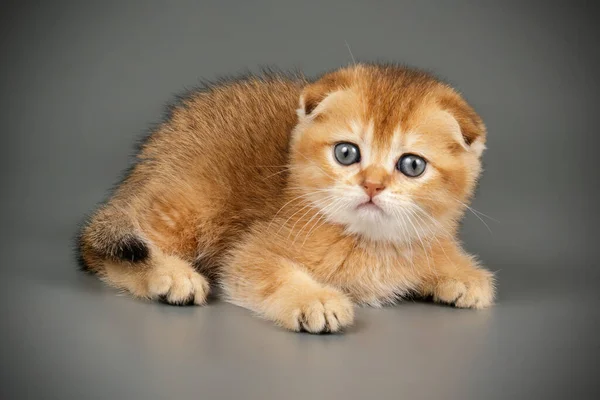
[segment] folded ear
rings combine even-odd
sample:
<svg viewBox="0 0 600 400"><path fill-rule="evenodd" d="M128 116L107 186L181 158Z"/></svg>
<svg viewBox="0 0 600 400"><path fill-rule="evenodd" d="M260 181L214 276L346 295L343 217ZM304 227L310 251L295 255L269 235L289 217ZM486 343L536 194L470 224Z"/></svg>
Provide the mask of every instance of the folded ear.
<svg viewBox="0 0 600 400"><path fill-rule="evenodd" d="M324 85L316 84L312 84L305 88L301 95L300 100L300 108L304 115L310 115L315 109L318 105L327 95L329 93L327 89Z"/></svg>
<svg viewBox="0 0 600 400"><path fill-rule="evenodd" d="M485 149L486 128L481 118L468 103L457 94L452 94L454 95L443 97L440 101L441 108L451 114L458 124L459 132L457 133L458 139L466 150L472 151L479 157Z"/></svg>
<svg viewBox="0 0 600 400"><path fill-rule="evenodd" d="M317 81L305 87L300 97L300 107L298 112L301 117L311 115L318 111L317 108L323 101L330 94L343 89L348 86L350 79L344 71L338 71L324 76Z"/></svg>

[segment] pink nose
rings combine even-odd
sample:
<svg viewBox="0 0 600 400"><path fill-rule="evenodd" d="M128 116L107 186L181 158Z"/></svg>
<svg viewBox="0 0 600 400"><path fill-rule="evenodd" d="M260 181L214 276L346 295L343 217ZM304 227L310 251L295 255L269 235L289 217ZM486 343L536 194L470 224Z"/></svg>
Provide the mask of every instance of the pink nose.
<svg viewBox="0 0 600 400"><path fill-rule="evenodd" d="M384 189L385 189L385 185L383 183L379 182L369 182L365 181L363 184L363 187L366 193L372 198Z"/></svg>

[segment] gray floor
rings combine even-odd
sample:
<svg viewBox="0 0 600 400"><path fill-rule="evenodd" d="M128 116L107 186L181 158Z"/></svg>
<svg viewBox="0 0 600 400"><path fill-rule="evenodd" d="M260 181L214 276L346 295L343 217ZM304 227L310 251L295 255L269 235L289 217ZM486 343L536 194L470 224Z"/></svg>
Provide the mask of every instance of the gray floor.
<svg viewBox="0 0 600 400"><path fill-rule="evenodd" d="M525 399L599 398L599 249L596 225L600 201L597 172L599 64L595 7L545 2L356 2L239 2L234 5L182 1L54 2L39 6L3 3L0 15L0 65L1 195L0 308L2 316L0 350L0 399L138 399L195 398L294 399L298 398ZM384 309L359 309L356 325L343 335L314 336L284 332L236 307L214 300L206 307L179 308L137 301L118 294L76 270L69 243L81 216L99 202L126 164L135 139L160 116L164 101L201 78L212 78L265 64L288 68L300 67L310 75L351 62L345 41L359 60L396 60L435 71L457 85L480 112L490 127L486 169L474 207L498 221L481 216L492 232L470 213L461 232L467 247L499 275L499 303L490 310L475 312L410 301Z"/></svg>

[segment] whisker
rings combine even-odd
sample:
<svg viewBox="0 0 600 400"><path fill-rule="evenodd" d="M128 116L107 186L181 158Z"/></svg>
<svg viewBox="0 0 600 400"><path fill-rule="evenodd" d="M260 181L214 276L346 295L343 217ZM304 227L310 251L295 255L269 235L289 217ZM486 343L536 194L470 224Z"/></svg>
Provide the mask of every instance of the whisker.
<svg viewBox="0 0 600 400"><path fill-rule="evenodd" d="M288 186L287 185L286 190L300 190L306 192L314 193L319 192L332 192L332 189L326 188L313 188L298 186Z"/></svg>
<svg viewBox="0 0 600 400"><path fill-rule="evenodd" d="M411 207L410 212L417 218L422 222L425 227L427 227L431 234L431 237L435 240L449 262L452 263L446 252L444 247L438 238L435 231L431 228L429 226L416 211L421 211L424 215L429 217L432 221L438 224L440 228L445 232L447 232L440 224L417 205L415 203L416 210L412 209ZM446 234L448 233L443 233Z"/></svg>
<svg viewBox="0 0 600 400"><path fill-rule="evenodd" d="M320 214L322 214L326 213L328 209L330 209L337 203L342 199L338 198L316 212L303 226L297 233L292 244L294 244L302 232L308 225L312 221Z"/></svg>
<svg viewBox="0 0 600 400"><path fill-rule="evenodd" d="M316 222L310 229L307 233L301 247L303 247L306 242L306 241L310 236L311 232L318 226L322 226L327 222L326 215L325 211L321 212L321 216ZM334 213L338 210L344 205L342 201L338 201L340 203L336 209L331 209L327 211L333 213ZM318 223L321 222L321 224ZM340 200L342 199L337 199Z"/></svg>
<svg viewBox="0 0 600 400"><path fill-rule="evenodd" d="M302 199L306 197L311 195L313 193L305 193L300 195L285 203L276 213L271 219L271 220L268 226L267 225L267 230L269 230L271 225L276 218L279 214L285 207L291 203Z"/></svg>
<svg viewBox="0 0 600 400"><path fill-rule="evenodd" d="M452 196L449 196L450 199L461 204L480 220L491 234L493 234L491 229L489 226L478 214L480 214L496 222L500 223L500 221L496 220L489 216L484 214L479 211L474 209L465 203L457 199ZM425 196L411 195L412 198L417 199L430 200L439 203L443 202L438 199L434 198Z"/></svg>
<svg viewBox="0 0 600 400"><path fill-rule="evenodd" d="M284 169L275 173L271 174L267 176L262 179L263 182L270 178L283 173L291 170L291 168L287 168L285 169Z"/></svg>
<svg viewBox="0 0 600 400"><path fill-rule="evenodd" d="M448 197L452 200L455 201L469 209L473 212L475 212L497 223L501 223L502 222L478 210L458 199L457 199L453 196L449 195ZM435 198L422 196L415 196L411 195L411 197L418 198L420 198L434 201L441 202L440 200Z"/></svg>
<svg viewBox="0 0 600 400"><path fill-rule="evenodd" d="M410 262L411 272L415 273L414 257L415 253L412 244L413 240L409 234L408 229L410 228L407 222L409 217L402 212L401 209L397 208L397 205L392 202L386 201L386 203L391 205L392 214L395 219L402 224L402 232L405 242L409 249L410 253Z"/></svg>
<svg viewBox="0 0 600 400"><path fill-rule="evenodd" d="M309 200L309 203L292 214L281 226L277 233L279 233L283 227L287 226L287 224L290 220L292 218L300 212L308 207L314 206L315 205L311 203ZM336 196L335 195L331 195L324 198L323 201L327 201L332 198ZM293 231L293 227L295 227L295 223L290 232ZM305 213L303 216L306 215ZM296 223L298 222L297 220Z"/></svg>
<svg viewBox="0 0 600 400"><path fill-rule="evenodd" d="M345 43L347 48L349 52L354 65L356 65L356 61L354 57L350 47L347 41L345 39Z"/></svg>
<svg viewBox="0 0 600 400"><path fill-rule="evenodd" d="M332 204L335 204L338 200L336 199L321 209L321 211L317 210L314 215L312 215L310 219L303 225L301 229L299 229L295 236L293 241L292 244L294 244L302 232L315 218L319 216L322 211L329 208Z"/></svg>
<svg viewBox="0 0 600 400"><path fill-rule="evenodd" d="M411 226L412 226L413 230L422 246L428 265L430 271L432 271L431 262L423 241L419 232L413 222L411 218L407 215L407 219ZM400 208L399 211L400 209L403 215L405 210Z"/></svg>
<svg viewBox="0 0 600 400"><path fill-rule="evenodd" d="M433 223L441 230L444 235L445 236L450 237L452 236L445 228L442 224L428 213L421 207L417 204L413 203L412 206L413 207L424 215L429 218L429 220Z"/></svg>
<svg viewBox="0 0 600 400"><path fill-rule="evenodd" d="M303 157L308 161L311 163L308 165L315 167L319 169L326 175L332 179L332 180L337 181L337 179L329 174L319 166L313 163L313 161L300 152L301 151L296 150L297 154L301 155Z"/></svg>
<svg viewBox="0 0 600 400"><path fill-rule="evenodd" d="M250 167L263 168L272 168L287 167L292 166L289 164L285 164L281 165L249 165Z"/></svg>
<svg viewBox="0 0 600 400"><path fill-rule="evenodd" d="M468 210L474 215L485 225L487 229L490 233L491 234L493 234L491 229L487 223L476 213L475 212L472 208L466 205L465 205Z"/></svg>
<svg viewBox="0 0 600 400"><path fill-rule="evenodd" d="M414 258L414 252L412 246L412 241L408 234L407 230L407 226L404 218L400 212L396 210L393 206L394 206L391 202L387 202L388 204L392 204L392 213L394 217L397 221L400 221L400 216L402 220L401 222L402 224L402 234L406 244L408 245L410 253L410 259L409 259L412 273L415 273Z"/></svg>
<svg viewBox="0 0 600 400"><path fill-rule="evenodd" d="M299 218L298 218L290 230L290 232L288 235L288 240L293 232L296 226L311 210L311 208L310 208ZM296 234L294 238L293 244L296 240L299 234L306 226L311 221L315 218L315 216L319 214L319 210L317 210L313 216L304 225ZM325 198L326 201L330 201L330 199L336 196L330 196L329 198ZM332 204L330 202L329 204L324 207L327 207ZM335 199L334 202L336 201Z"/></svg>

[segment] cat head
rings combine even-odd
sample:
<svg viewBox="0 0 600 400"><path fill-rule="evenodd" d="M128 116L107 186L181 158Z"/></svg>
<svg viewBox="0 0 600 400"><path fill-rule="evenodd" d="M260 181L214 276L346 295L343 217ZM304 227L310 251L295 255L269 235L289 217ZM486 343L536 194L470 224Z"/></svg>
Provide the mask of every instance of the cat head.
<svg viewBox="0 0 600 400"><path fill-rule="evenodd" d="M297 125L293 133L291 147L291 186L300 190L330 223L342 225L348 233L376 241L410 242L416 239L454 230L472 194L481 171L480 159L485 146L485 127L479 116L456 91L427 73L400 67L359 64L327 74L317 81L306 86L301 94Z"/></svg>

